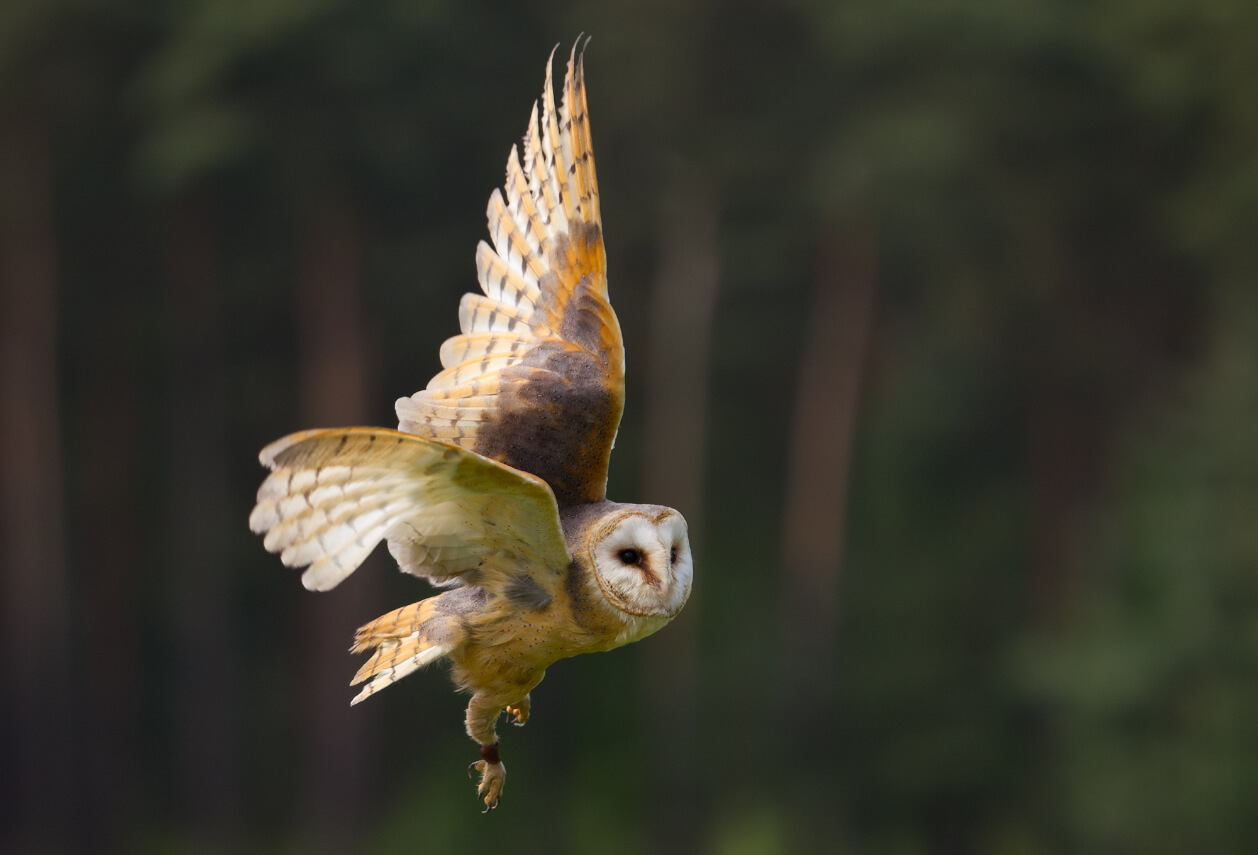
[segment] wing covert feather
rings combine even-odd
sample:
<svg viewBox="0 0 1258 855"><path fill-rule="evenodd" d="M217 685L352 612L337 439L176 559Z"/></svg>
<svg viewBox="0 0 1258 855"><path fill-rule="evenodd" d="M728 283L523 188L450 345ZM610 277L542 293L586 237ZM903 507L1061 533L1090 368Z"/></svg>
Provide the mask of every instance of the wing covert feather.
<svg viewBox="0 0 1258 855"><path fill-rule="evenodd" d="M462 334L449 339L442 348L443 370L421 391L396 403L400 430L448 442L540 477L549 484L560 506L604 500L610 451L624 406L624 351L619 325L608 298L605 257L582 63L574 47L567 64L561 107L556 107L550 58L540 109L534 103L523 145L510 150L503 189L492 192L486 213L492 245L482 241L475 256L482 295L465 295L458 311ZM466 399L474 399L478 415L468 418Z"/></svg>
<svg viewBox="0 0 1258 855"><path fill-rule="evenodd" d="M553 493L543 480L457 446L388 429L352 428L308 431L292 434L264 448L259 458L273 473L263 482L249 523L254 532L265 535L265 546L290 567L308 566L301 579L309 590L327 590L338 585L384 539L404 571L441 583L460 582L470 571L524 573L558 579L570 562Z"/></svg>

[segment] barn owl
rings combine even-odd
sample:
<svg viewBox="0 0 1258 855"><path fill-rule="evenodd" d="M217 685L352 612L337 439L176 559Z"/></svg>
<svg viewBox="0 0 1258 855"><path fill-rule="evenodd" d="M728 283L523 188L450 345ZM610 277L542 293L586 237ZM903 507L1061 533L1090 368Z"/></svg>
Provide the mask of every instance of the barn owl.
<svg viewBox="0 0 1258 855"><path fill-rule="evenodd" d="M442 369L423 390L396 402L399 430L364 427L312 430L286 436L262 449L260 461L272 471L260 487L249 525L288 567L305 567L301 580L307 589L327 592L351 574L383 539L402 570L448 590L384 615L357 630L352 652L374 651L350 684L364 684L353 705L433 661L448 660L456 686L472 695L466 713L466 731L480 746L478 794L488 811L498 806L506 777L495 725L504 710L517 726L530 718L530 694L554 661L579 654L611 650L656 632L680 612L692 587L692 559L685 519L671 507L615 503L606 498L608 463L624 403L624 351L619 324L609 302L598 196L585 93L583 64L574 47L568 61L561 107L557 111L549 60L540 109L535 102L522 146L510 151L503 191L493 190L486 213L493 246L482 241L475 254L481 294L466 294L459 307L460 330L439 349Z"/></svg>

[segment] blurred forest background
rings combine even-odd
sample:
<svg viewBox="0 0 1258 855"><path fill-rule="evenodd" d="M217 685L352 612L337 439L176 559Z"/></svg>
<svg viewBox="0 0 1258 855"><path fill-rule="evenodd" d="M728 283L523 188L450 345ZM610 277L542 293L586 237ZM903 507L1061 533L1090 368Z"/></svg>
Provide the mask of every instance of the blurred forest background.
<svg viewBox="0 0 1258 855"><path fill-rule="evenodd" d="M6 0L0 7L0 568L3 572L2 848L4 852L538 852L1241 853L1258 846L1258 7L1249 0L778 0L499 4L476 0ZM295 428L396 423L392 401L427 384L473 273L488 198L540 92L546 53L592 33L586 64L613 297L626 333L630 390L609 487L613 498L672 503L690 518L697 563L695 594L679 621L638 646L557 664L536 694L529 727L504 731L510 780L501 809L483 818L464 771L476 753L445 675L432 670L350 710L353 628L427 592L380 554L332 595L311 595L247 529L262 445Z"/></svg>

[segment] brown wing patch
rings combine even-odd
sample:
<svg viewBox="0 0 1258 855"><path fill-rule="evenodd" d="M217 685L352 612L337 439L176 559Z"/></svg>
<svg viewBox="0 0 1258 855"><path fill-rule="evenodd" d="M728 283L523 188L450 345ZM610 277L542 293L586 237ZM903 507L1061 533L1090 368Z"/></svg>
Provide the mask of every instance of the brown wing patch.
<svg viewBox="0 0 1258 855"><path fill-rule="evenodd" d="M449 442L540 477L550 485L560 506L604 499L609 456L624 402L624 356L620 328L608 299L598 195L584 85L583 62L574 49L568 62L561 110L556 108L549 61L540 117L535 104L521 153L512 147L503 191L494 190L487 211L492 247L482 242L477 253L478 278L485 296L467 295L460 306L461 332L442 347L443 369L422 392L396 402L400 429Z"/></svg>
<svg viewBox="0 0 1258 855"><path fill-rule="evenodd" d="M550 485L560 506L598 501L604 498L608 463L622 404L596 379L602 369L587 351L538 348L522 366L507 370L497 414L478 429L474 450L490 458L507 461L516 468L535 473Z"/></svg>

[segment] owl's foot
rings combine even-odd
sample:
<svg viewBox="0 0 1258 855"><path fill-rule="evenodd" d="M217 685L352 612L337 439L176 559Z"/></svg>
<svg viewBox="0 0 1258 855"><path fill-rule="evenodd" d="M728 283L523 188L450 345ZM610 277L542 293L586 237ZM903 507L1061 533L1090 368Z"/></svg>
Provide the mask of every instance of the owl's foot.
<svg viewBox="0 0 1258 855"><path fill-rule="evenodd" d="M484 813L494 809L498 806L505 781L505 766L501 761L498 754L498 743L481 747L482 760L473 763L469 765L468 773L470 777L473 770L481 772L482 776L478 786L477 796L483 799L486 806Z"/></svg>
<svg viewBox="0 0 1258 855"><path fill-rule="evenodd" d="M513 717L511 723L517 726L522 726L526 724L529 718L530 710L530 698L527 694L518 704L509 704L505 706L505 712Z"/></svg>

